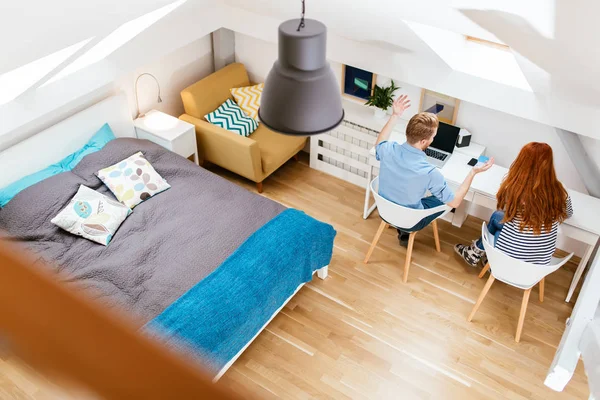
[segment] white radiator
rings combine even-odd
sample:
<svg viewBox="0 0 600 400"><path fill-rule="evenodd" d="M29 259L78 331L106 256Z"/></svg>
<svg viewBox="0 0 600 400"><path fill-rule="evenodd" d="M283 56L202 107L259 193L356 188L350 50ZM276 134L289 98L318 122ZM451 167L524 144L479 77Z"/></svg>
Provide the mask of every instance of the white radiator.
<svg viewBox="0 0 600 400"><path fill-rule="evenodd" d="M369 166L368 161L369 151L374 145L379 131L374 130L357 124L345 119L337 128L324 134L312 136L310 143L310 167L324 172L362 187L366 189ZM374 173L375 177L379 171L375 169Z"/></svg>

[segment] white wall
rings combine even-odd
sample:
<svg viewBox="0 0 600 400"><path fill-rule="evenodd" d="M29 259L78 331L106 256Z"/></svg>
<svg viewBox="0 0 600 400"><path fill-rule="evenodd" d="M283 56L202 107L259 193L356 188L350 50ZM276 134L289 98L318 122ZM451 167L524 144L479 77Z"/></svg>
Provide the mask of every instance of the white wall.
<svg viewBox="0 0 600 400"><path fill-rule="evenodd" d="M457 118L457 125L468 129L473 135L473 140L487 147L487 155L495 157L497 163L508 168L523 146L532 141L541 141L550 144L554 151L555 166L558 177L566 187L582 192L587 193L578 173L570 159L556 133L554 128L467 102L461 102ZM263 82L277 56L277 46L273 43L260 40L247 35L235 33L235 49L236 61L244 64L253 82ZM583 252L583 245L571 240L558 242L559 248L575 252L580 256ZM489 218L489 210L474 206L470 213L480 218ZM401 82L397 82L412 98L419 92L415 87ZM590 146L596 146L596 159L600 164L600 142L594 139L585 138L585 143L590 142ZM337 77L341 80L341 64L334 62L330 63ZM411 99L417 108L420 99L416 97Z"/></svg>
<svg viewBox="0 0 600 400"><path fill-rule="evenodd" d="M14 119L11 123L12 129L1 133L0 138L0 151L13 143L50 126L113 94L122 91L126 93L132 116L135 117L134 81L141 72L148 72L156 76L161 86L162 103L156 105L156 85L150 77L143 77L139 83L140 108L144 111L154 108L178 117L184 111L179 94L182 89L213 72L212 46L210 34L182 46L147 64L134 66L129 71L116 71L105 66L109 65L106 60L64 78L65 82L58 81L33 93L29 98L22 100L28 102L22 113L15 112ZM57 91L66 98L70 97L64 92L73 91L73 99L65 104L55 104L55 108L51 108L53 95L58 96ZM81 80L89 84L86 91L82 93L81 88L75 84ZM38 108L44 112L34 118L27 111ZM116 76L116 79L108 80L109 76ZM22 124L18 123L21 116ZM99 85L93 85L96 80Z"/></svg>
<svg viewBox="0 0 600 400"><path fill-rule="evenodd" d="M596 164L600 166L600 140L595 139L587 137L581 137L582 143L588 154L596 163Z"/></svg>
<svg viewBox="0 0 600 400"><path fill-rule="evenodd" d="M546 142L553 148L555 165L558 177L566 187L585 193L587 192L581 179L556 133L554 128L530 121L466 102L461 102L457 118L457 125L470 131L473 135L473 140L487 147L487 155L495 157L497 163L508 168L518 154L521 148L526 144L533 141Z"/></svg>
<svg viewBox="0 0 600 400"><path fill-rule="evenodd" d="M487 154L495 157L498 164L507 167L512 163L522 146L531 141L545 141L553 147L557 174L566 186L579 191L586 192L578 173L569 158L553 128L527 120L466 102L461 102L457 119L457 125L468 129L473 135L473 140L487 147ZM256 82L260 82L264 80L277 56L277 46L272 43L263 41L237 32L235 38L236 42L235 47L236 61L245 64L251 79ZM412 95L413 106L418 107L419 98L415 98L415 87L401 82L396 82ZM330 62L337 76L341 81L341 64L334 62Z"/></svg>
<svg viewBox="0 0 600 400"><path fill-rule="evenodd" d="M207 4L209 0L196 0L186 2L166 16L124 44L104 59L64 78L30 92L29 95L0 106L0 151L10 145L54 124L80 110L89 106L113 93L120 88L119 84L126 75L131 74L142 66L150 66L162 59L166 59L173 52L201 39L208 40L210 33L221 27L221 22L224 17L222 9L216 4Z"/></svg>
<svg viewBox="0 0 600 400"><path fill-rule="evenodd" d="M135 111L134 83L136 78L142 73L146 72L155 76L160 84L162 103L156 103L157 95L156 83L151 77L145 76L140 79L138 86L139 104L141 112L146 112L151 109L156 109L177 117L183 113L183 105L181 100L180 93L183 89L204 77L214 72L211 37L208 35L187 45L150 64L138 68L132 73L127 74L116 83L117 88L127 93L131 110ZM135 117L134 112L131 116Z"/></svg>
<svg viewBox="0 0 600 400"><path fill-rule="evenodd" d="M341 63L346 63L417 86L422 87L506 113L547 125L572 131L582 135L600 138L600 108L590 102L575 102L569 97L556 92L548 93L534 93L454 70L447 64L402 20L389 24L380 24L379 29L362 30L347 22L338 12L330 10L326 13L313 15L329 27L327 53L328 59ZM223 23L226 28L273 44L277 43L277 27L287 16L277 15L287 2L277 2L277 7L260 7L253 3L247 7L228 7ZM263 0L262 3L274 3L276 0ZM256 13L249 10L256 7Z"/></svg>
<svg viewBox="0 0 600 400"><path fill-rule="evenodd" d="M264 82L274 62L277 58L277 45L273 43L264 41L242 34L235 32L235 56L236 62L243 63L247 70L251 82Z"/></svg>

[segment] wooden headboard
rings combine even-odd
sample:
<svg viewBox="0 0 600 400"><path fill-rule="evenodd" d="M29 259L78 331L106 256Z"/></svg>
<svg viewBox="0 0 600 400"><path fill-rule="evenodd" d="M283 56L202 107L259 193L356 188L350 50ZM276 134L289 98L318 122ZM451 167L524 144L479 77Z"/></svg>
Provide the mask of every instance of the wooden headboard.
<svg viewBox="0 0 600 400"><path fill-rule="evenodd" d="M3 187L24 177L57 162L82 147L98 130L104 124L108 122L116 137L135 137L135 131L126 96L123 93L110 97L42 131L0 152L0 187Z"/></svg>

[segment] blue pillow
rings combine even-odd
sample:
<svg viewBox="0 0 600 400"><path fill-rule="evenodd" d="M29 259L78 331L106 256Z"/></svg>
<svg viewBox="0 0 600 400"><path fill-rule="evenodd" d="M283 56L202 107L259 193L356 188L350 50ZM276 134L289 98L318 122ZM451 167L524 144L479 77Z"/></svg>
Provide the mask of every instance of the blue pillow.
<svg viewBox="0 0 600 400"><path fill-rule="evenodd" d="M54 164L40 171L36 172L8 185L0 190L0 207L4 207L16 194L30 186L59 173L64 172L62 168L58 164Z"/></svg>
<svg viewBox="0 0 600 400"><path fill-rule="evenodd" d="M15 182L5 187L0 189L0 208L5 206L13 197L21 191L43 180L60 173L72 170L81 160L84 157L101 149L107 143L115 138L114 134L108 124L104 124L100 130L79 150L69 155L62 160L42 170L26 176Z"/></svg>
<svg viewBox="0 0 600 400"><path fill-rule="evenodd" d="M79 150L69 155L57 163L66 171L70 171L87 155L95 152L103 148L104 145L115 138L114 134L108 124L104 124L98 132Z"/></svg>

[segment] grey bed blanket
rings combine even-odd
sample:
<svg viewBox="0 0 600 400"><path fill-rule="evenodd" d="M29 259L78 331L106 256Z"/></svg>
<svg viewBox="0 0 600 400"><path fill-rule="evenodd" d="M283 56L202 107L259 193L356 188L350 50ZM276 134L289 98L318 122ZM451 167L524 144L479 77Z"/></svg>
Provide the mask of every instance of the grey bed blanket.
<svg viewBox="0 0 600 400"><path fill-rule="evenodd" d="M86 156L72 171L56 175L26 189L13 198L0 212L0 230L5 240L16 241L33 253L39 264L50 267L59 273L60 279L77 287L82 287L108 307L115 307L131 311L136 315L135 322L139 325L148 322L215 269L253 233L285 209L282 205L243 189L175 154L149 141L134 139L117 139L110 142L100 151ZM160 175L170 184L171 188L138 205L124 222L106 247L66 232L49 222L68 202L82 184L114 198L108 189L95 175L97 171L125 159L138 151L142 152Z"/></svg>

